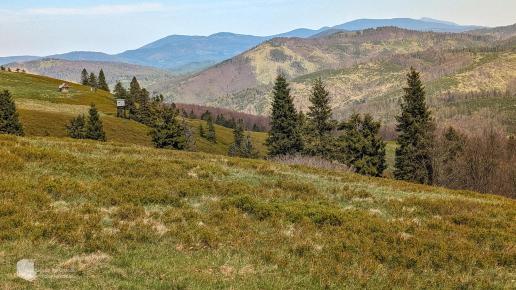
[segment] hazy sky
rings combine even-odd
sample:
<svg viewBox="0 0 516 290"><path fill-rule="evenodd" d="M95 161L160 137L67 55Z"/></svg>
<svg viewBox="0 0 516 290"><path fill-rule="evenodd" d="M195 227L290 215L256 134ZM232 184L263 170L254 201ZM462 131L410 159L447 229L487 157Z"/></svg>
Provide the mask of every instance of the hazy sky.
<svg viewBox="0 0 516 290"><path fill-rule="evenodd" d="M70 0L66 1L48 0L0 0L0 56L15 55L46 55L77 50L88 50L115 53L136 48L170 34L207 35L220 31L259 35L271 35L302 27L313 28L336 25L359 18L428 17L465 24L492 26L510 25L516 22L516 0L430 0L426 1L410 0L238 0L153 0L146 1L126 0Z"/></svg>

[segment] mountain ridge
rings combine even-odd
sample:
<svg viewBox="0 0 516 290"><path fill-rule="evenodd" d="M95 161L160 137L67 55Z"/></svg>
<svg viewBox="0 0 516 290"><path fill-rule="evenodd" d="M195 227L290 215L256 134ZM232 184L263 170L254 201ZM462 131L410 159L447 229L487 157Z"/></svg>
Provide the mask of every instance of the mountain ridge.
<svg viewBox="0 0 516 290"><path fill-rule="evenodd" d="M283 33L267 36L258 36L225 32L214 33L208 36L174 35L170 35L135 49L131 49L117 54L108 54L100 52L78 51L48 56L47 57L68 60L125 62L126 63L156 67L162 69L188 73L207 67L240 54L268 40L279 37L291 37L308 38L323 35L327 31L337 32L344 30L350 31L387 26L395 26L401 28L425 31L454 32L462 32L482 28L478 26L463 26L451 22L429 19L394 18L392 19L358 19L334 26L316 29L300 28Z"/></svg>

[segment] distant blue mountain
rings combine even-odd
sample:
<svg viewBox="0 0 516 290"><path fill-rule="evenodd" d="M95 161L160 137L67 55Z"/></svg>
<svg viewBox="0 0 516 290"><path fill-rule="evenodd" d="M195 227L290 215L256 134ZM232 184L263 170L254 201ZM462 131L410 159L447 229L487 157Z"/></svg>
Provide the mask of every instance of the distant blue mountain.
<svg viewBox="0 0 516 290"><path fill-rule="evenodd" d="M46 58L57 59L67 60L72 61L103 61L120 62L121 60L116 55L112 55L100 52L79 51L72 52L47 56Z"/></svg>
<svg viewBox="0 0 516 290"><path fill-rule="evenodd" d="M157 67L162 69L186 71L198 70L230 58L275 37L297 37L301 38L322 37L344 30L351 31L388 26L394 26L406 29L422 31L449 32L462 32L481 28L477 26L463 26L450 22L426 18L419 19L403 18L396 18L392 19L359 19L332 27L324 27L316 30L303 28L293 30L285 33L268 36L258 36L237 34L224 32L206 36L171 35L134 50L129 50L119 54L111 55L99 52L92 52L82 51L50 56L52 58L81 61L105 61L120 62ZM27 56L25 60L12 58L0 58L0 63L5 63L34 60Z"/></svg>
<svg viewBox="0 0 516 290"><path fill-rule="evenodd" d="M463 32L482 28L479 26L464 26L449 22L431 19L429 18L416 19L406 18L395 18L391 19L359 19L332 27L335 29L339 29L352 31L359 30L389 26L393 26L406 29L422 31L447 32Z"/></svg>
<svg viewBox="0 0 516 290"><path fill-rule="evenodd" d="M23 62L35 60L39 59L42 57L34 56L11 56L7 57L0 57L0 65L2 65L17 62Z"/></svg>
<svg viewBox="0 0 516 290"><path fill-rule="evenodd" d="M142 65L152 66L169 69L178 69L182 67L187 67L193 64L205 64L210 65L222 60L230 58L244 51L261 43L266 39L262 37L229 33L216 33L209 36L196 36L172 35L146 45L135 50L130 50L115 56L126 62Z"/></svg>

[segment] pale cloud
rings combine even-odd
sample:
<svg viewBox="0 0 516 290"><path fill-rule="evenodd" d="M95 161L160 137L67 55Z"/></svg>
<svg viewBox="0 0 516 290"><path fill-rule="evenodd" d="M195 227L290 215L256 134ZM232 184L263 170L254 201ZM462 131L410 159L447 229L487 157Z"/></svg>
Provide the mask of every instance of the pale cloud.
<svg viewBox="0 0 516 290"><path fill-rule="evenodd" d="M102 15L125 14L129 14L149 12L155 12L162 11L165 7L159 3L140 3L138 4L112 5L102 5L83 7L78 8L58 7L39 8L25 9L21 14L29 15L58 16L90 15Z"/></svg>

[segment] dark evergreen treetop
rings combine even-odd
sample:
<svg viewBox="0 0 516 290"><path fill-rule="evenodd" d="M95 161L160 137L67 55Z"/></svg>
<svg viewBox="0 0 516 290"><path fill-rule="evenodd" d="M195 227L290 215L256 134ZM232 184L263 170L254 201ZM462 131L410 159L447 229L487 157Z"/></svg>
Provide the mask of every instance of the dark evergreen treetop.
<svg viewBox="0 0 516 290"><path fill-rule="evenodd" d="M329 158L332 153L332 148L334 140L332 132L335 127L335 122L332 118L332 110L330 104L329 92L325 88L322 80L319 78L314 81L311 94L309 99L311 103L309 109L307 121L302 121L303 115L300 115L299 119L303 123L304 144L304 153L309 155L320 156L327 158Z"/></svg>
<svg viewBox="0 0 516 290"><path fill-rule="evenodd" d="M18 115L14 101L9 91L5 90L2 92L0 92L0 134L10 134L22 136L25 135L21 124L19 120Z"/></svg>
<svg viewBox="0 0 516 290"><path fill-rule="evenodd" d="M141 92L141 87L136 77L133 77L133 78L130 84L129 93L132 99L133 98L134 100L138 100L140 96Z"/></svg>
<svg viewBox="0 0 516 290"><path fill-rule="evenodd" d="M93 88L98 88L98 82L97 78L93 72L91 72L88 81L88 85Z"/></svg>
<svg viewBox="0 0 516 290"><path fill-rule="evenodd" d="M273 94L274 96L272 105L271 124L271 129L266 143L269 151L269 156L296 154L302 150L303 146L301 138L300 129L298 122L298 115L294 106L292 97L290 95L290 90L286 79L281 75L277 77L274 87Z"/></svg>
<svg viewBox="0 0 516 290"><path fill-rule="evenodd" d="M322 135L326 134L332 131L334 127L334 122L332 122L332 109L330 105L330 100L329 93L326 89L320 77L314 81L311 95L309 99L311 103L308 114L308 120L310 128L314 131L315 134Z"/></svg>
<svg viewBox="0 0 516 290"><path fill-rule="evenodd" d="M428 184L432 184L433 180L433 170L431 152L433 145L433 134L435 126L425 99L425 91L418 72L412 68L407 76L407 86L404 90L404 94L401 105L401 114L396 117L397 125L396 129L399 133L397 141L400 146L396 149L395 168L394 175L398 179Z"/></svg>
<svg viewBox="0 0 516 290"><path fill-rule="evenodd" d="M236 124L235 128L233 130L234 139L234 143L237 148L241 148L244 142L244 135L243 122L242 122L239 120Z"/></svg>
<svg viewBox="0 0 516 290"><path fill-rule="evenodd" d="M81 73L81 84L87 86L89 85L89 75L86 69L84 67Z"/></svg>
<svg viewBox="0 0 516 290"><path fill-rule="evenodd" d="M115 86L113 93L116 99L126 99L127 97L127 91L124 87L120 81L118 81Z"/></svg>
<svg viewBox="0 0 516 290"><path fill-rule="evenodd" d="M234 130L233 128L234 142L230 146L228 152L228 156L235 156L247 158L257 158L259 154L253 145L251 140L250 135L244 136L244 125L243 120L239 120L235 125Z"/></svg>
<svg viewBox="0 0 516 290"><path fill-rule="evenodd" d="M89 111L89 115L88 119L86 123L86 138L89 139L101 141L106 141L106 137L105 133L103 129L103 125L98 112L94 104L92 104Z"/></svg>
<svg viewBox="0 0 516 290"><path fill-rule="evenodd" d="M105 91L109 92L110 90L108 85L106 81L106 78L104 74L103 69L100 69L100 71L98 77L98 88Z"/></svg>
<svg viewBox="0 0 516 290"><path fill-rule="evenodd" d="M86 137L86 133L85 129L86 125L86 121L85 116L81 114L75 118L74 117L66 127L68 134L69 137L76 139L85 139Z"/></svg>
<svg viewBox="0 0 516 290"><path fill-rule="evenodd" d="M213 121L211 114L209 114L207 120L208 131L206 134L206 139L213 143L217 143L216 134L214 126Z"/></svg>
<svg viewBox="0 0 516 290"><path fill-rule="evenodd" d="M350 119L340 124L339 129L343 131L338 140L337 160L352 167L360 174L374 176L382 176L383 172L386 168L385 153L385 143L379 134L380 122L374 121L370 114L366 114L363 118L358 114L353 114Z"/></svg>
<svg viewBox="0 0 516 290"><path fill-rule="evenodd" d="M188 137L186 133L186 128L177 118L177 111L173 108L169 107L165 107L162 111L159 119L156 123L153 130L150 134L155 147L159 148L172 149L177 149L182 150L187 149L188 145Z"/></svg>

